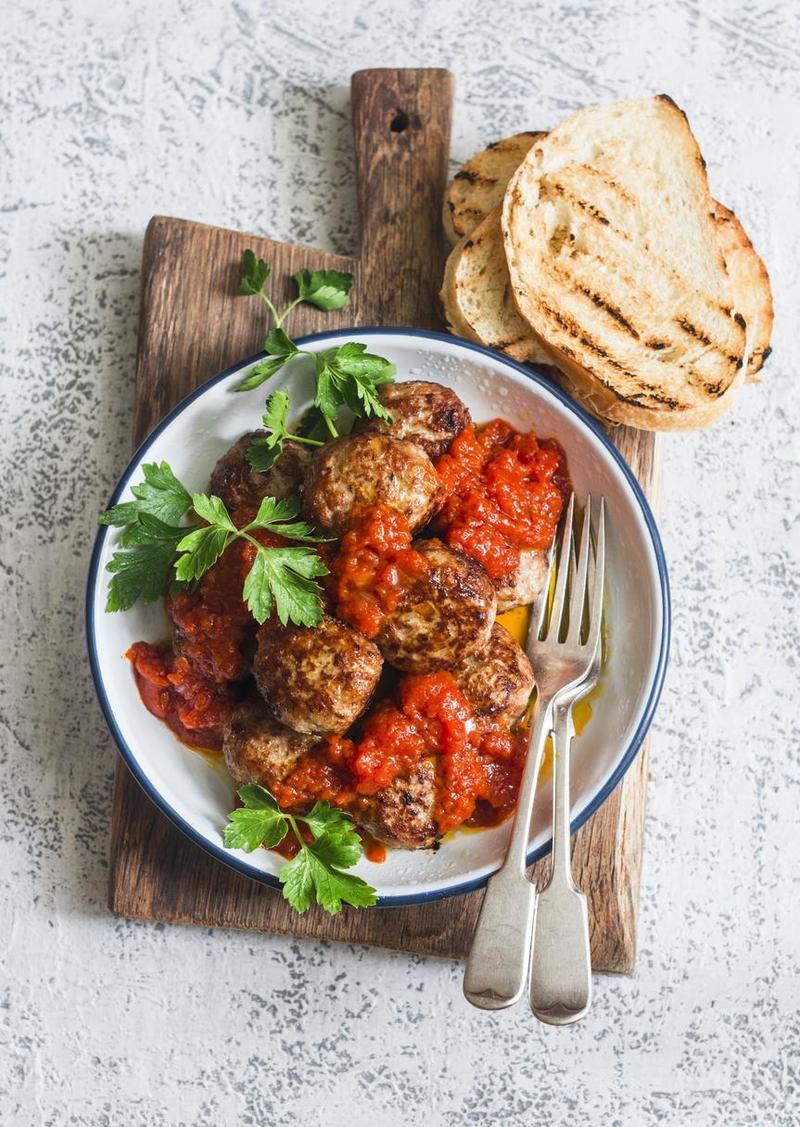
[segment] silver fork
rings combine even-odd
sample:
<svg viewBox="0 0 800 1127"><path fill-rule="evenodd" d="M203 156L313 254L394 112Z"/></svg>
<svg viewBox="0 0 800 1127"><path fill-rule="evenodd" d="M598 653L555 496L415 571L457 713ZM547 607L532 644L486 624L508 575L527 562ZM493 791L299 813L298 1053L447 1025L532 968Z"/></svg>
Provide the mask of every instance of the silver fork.
<svg viewBox="0 0 800 1127"><path fill-rule="evenodd" d="M531 1008L540 1021L555 1025L570 1024L584 1017L591 1003L591 961L587 898L573 882L570 843L570 753L574 730L572 712L576 703L593 689L598 680L602 653L601 637L585 680L575 689L568 692L554 707L553 839L551 872L548 882L538 895L536 903L529 996ZM570 583L574 590L584 589L591 548L591 501L590 497L585 508L577 575L574 552L571 556ZM601 502L598 536L604 537L604 510ZM595 563L599 577L602 594L602 567ZM574 617L571 603L571 622ZM583 606L578 613L583 617Z"/></svg>
<svg viewBox="0 0 800 1127"><path fill-rule="evenodd" d="M537 699L528 750L506 857L500 869L488 883L465 972L464 994L477 1007L494 1010L507 1007L518 1001L527 987L536 897L536 889L526 876L526 859L536 788L546 739L552 727L554 705L579 688L591 670L600 641L604 558L604 507L601 501L593 574L589 577L589 524L586 520L580 555L567 606L567 584L571 568L574 508L574 494L570 499L562 529L552 607L547 617L549 584L545 585L533 612L527 640L527 651L537 683ZM590 612L588 636L582 641L582 622L588 587ZM560 640L562 629L567 629L564 641ZM568 616L566 623L561 623L566 609Z"/></svg>

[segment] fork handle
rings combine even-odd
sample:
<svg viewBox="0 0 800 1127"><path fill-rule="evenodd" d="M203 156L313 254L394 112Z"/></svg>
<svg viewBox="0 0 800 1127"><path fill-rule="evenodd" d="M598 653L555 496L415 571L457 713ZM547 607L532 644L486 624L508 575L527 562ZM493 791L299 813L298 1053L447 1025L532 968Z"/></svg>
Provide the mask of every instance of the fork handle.
<svg viewBox="0 0 800 1127"><path fill-rule="evenodd" d="M536 896L536 889L526 877L527 850L537 782L552 712L552 700L540 700L537 707L508 850L504 864L489 881L474 934L464 979L464 993L468 1001L480 1008L494 1010L511 1006L521 998L527 987Z"/></svg>
<svg viewBox="0 0 800 1127"><path fill-rule="evenodd" d="M571 888L575 888L572 877L570 819L571 807L570 780L571 745L575 734L572 712L577 697L561 700L554 706L552 726L553 734L553 819L552 868L547 887L555 883L561 883Z"/></svg>
<svg viewBox="0 0 800 1127"><path fill-rule="evenodd" d="M570 1024L584 1016L591 1003L591 960L587 901L572 879L570 843L570 751L574 732L572 713L575 698L556 704L554 712L553 734L555 766L553 780L553 859L551 877L538 898L533 939L529 1001L534 1014L543 1022L556 1025Z"/></svg>

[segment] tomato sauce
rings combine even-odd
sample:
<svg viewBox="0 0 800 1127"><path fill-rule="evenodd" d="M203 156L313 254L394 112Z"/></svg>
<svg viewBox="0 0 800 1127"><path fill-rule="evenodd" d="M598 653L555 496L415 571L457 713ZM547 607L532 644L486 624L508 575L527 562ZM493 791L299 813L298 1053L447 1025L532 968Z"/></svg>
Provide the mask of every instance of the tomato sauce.
<svg viewBox="0 0 800 1127"><path fill-rule="evenodd" d="M327 762L336 764L341 792L328 791L328 799L356 812L364 800L409 773L421 758L435 756L437 764L435 820L441 834L464 824L488 825L498 823L510 813L515 802L527 744L525 730L512 731L500 721L477 717L449 672L402 677L395 700L383 700L367 715L360 740L352 741L337 735L327 740ZM307 788L309 780L307 761L319 759L310 755L299 770ZM326 797L322 792L312 796L306 788L303 798ZM319 773L326 786L330 778ZM342 783L349 775L350 785Z"/></svg>
<svg viewBox="0 0 800 1127"><path fill-rule="evenodd" d="M552 543L569 488L564 452L555 440L539 441L533 433L521 434L503 420L497 419L478 431L470 425L454 439L449 451L437 461L436 467L447 498L436 520L437 528L448 545L461 550L482 564L491 578L499 579L510 574L519 564L522 549L547 549Z"/></svg>
<svg viewBox="0 0 800 1127"><path fill-rule="evenodd" d="M342 538L339 553L332 566L337 615L371 638L377 634L384 618L394 610L406 585L425 572L428 564L424 556L412 547L412 534L405 516L389 505L376 505L369 509L358 524Z"/></svg>
<svg viewBox="0 0 800 1127"><path fill-rule="evenodd" d="M136 642L125 654L132 663L140 696L150 712L166 722L180 739L191 746L213 750L221 749L223 730L241 694L236 683L248 672L255 647L257 625L242 598L243 582L256 554L253 545L243 541L235 541L194 590L184 590L166 597L165 608L172 625L173 643L156 646L143 642ZM253 534L264 544L284 544L281 538L259 530ZM233 515L234 523L240 526L252 519L256 511L240 510Z"/></svg>
<svg viewBox="0 0 800 1127"><path fill-rule="evenodd" d="M172 624L175 648L194 670L214 681L222 682L236 680L246 673L255 645L256 624L242 597L243 583L255 549L245 542L235 542L200 582L196 590L185 590L166 600L166 610Z"/></svg>
<svg viewBox="0 0 800 1127"><path fill-rule="evenodd" d="M214 681L196 670L186 659L175 654L170 644L154 645L144 642L136 642L127 652L126 656L132 663L137 686L142 701L151 713L164 721L182 742L194 747L219 751L222 746L222 732L236 704L236 695L228 682Z"/></svg>

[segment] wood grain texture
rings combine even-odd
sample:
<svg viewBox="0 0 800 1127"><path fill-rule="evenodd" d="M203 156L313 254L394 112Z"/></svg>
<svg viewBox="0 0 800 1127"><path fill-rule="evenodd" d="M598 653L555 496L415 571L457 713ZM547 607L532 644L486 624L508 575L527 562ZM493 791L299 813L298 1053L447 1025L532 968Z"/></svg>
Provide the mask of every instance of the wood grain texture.
<svg viewBox="0 0 800 1127"><path fill-rule="evenodd" d="M271 291L289 297L292 274L302 266L346 269L356 274L351 305L330 315L302 305L294 312L290 329L294 336L361 323L439 327L438 289L446 253L439 217L446 176L453 80L447 71L361 71L353 77L353 107L363 253L357 260L177 219L155 217L145 238L134 436L137 445L175 404L202 381L259 349L265 332L262 303L236 296L242 251L249 246L272 264ZM334 918L314 909L298 917L279 894L228 869L185 838L148 800L120 759L117 771L112 822L110 908L121 915L206 926L234 927L365 944L460 959L467 951L483 893L418 906L360 912L347 909ZM573 840L575 879L590 894L593 964L596 970L633 970L646 782L645 748L619 787ZM656 503L660 471L655 435L618 428L612 434L652 501ZM547 861L534 870L540 880Z"/></svg>
<svg viewBox="0 0 800 1127"><path fill-rule="evenodd" d="M353 121L360 234L360 288L374 324L431 328L442 327L438 295L447 248L440 218L442 200L446 186L453 90L453 76L446 70L372 70L357 72L352 79Z"/></svg>

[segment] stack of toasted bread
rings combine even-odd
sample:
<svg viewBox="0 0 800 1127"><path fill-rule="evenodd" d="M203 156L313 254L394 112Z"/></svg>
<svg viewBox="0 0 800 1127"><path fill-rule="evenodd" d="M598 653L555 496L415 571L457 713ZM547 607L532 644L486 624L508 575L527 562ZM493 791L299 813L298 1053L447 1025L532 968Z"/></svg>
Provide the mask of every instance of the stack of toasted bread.
<svg viewBox="0 0 800 1127"><path fill-rule="evenodd" d="M704 161L684 113L666 95L581 109L548 133L521 133L490 146L463 166L446 192L444 223L454 247L448 259L441 297L451 331L527 362L555 366L574 396L595 414L611 422L658 430L689 429L708 425L731 406L743 380L755 377L768 355L773 316L772 297L766 269L736 216L710 196Z"/></svg>

